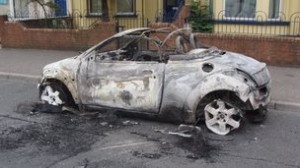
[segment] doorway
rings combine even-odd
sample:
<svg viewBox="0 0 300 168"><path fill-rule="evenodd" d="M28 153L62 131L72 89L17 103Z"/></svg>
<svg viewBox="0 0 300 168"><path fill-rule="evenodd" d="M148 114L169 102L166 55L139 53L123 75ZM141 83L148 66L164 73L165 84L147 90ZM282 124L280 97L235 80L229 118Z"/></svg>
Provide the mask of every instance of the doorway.
<svg viewBox="0 0 300 168"><path fill-rule="evenodd" d="M164 22L171 22L175 20L177 18L175 18L178 11L181 6L183 5L184 1L185 0L165 0L164 3Z"/></svg>
<svg viewBox="0 0 300 168"><path fill-rule="evenodd" d="M66 0L55 0L55 4L57 4L58 8L55 9L55 16L67 16L67 6L66 2L67 4Z"/></svg>

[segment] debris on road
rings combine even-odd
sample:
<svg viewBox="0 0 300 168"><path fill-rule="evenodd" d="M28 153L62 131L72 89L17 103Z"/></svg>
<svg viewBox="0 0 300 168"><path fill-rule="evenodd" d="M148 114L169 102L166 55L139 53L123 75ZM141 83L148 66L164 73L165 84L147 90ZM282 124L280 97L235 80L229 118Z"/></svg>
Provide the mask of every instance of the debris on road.
<svg viewBox="0 0 300 168"><path fill-rule="evenodd" d="M100 125L103 126L107 126L108 124L108 122L101 122Z"/></svg>
<svg viewBox="0 0 300 168"><path fill-rule="evenodd" d="M158 153L142 153L138 151L134 151L132 154L133 156L141 158L156 159L158 159L162 157L162 155Z"/></svg>
<svg viewBox="0 0 300 168"><path fill-rule="evenodd" d="M158 132L162 134L167 134L167 131L163 129L156 129L153 131Z"/></svg>
<svg viewBox="0 0 300 168"><path fill-rule="evenodd" d="M168 134L173 135L175 135L186 138L191 138L193 136L201 134L202 136L202 131L200 127L188 125L182 124L180 126L179 124L178 130L176 132L170 131L169 130Z"/></svg>
<svg viewBox="0 0 300 168"><path fill-rule="evenodd" d="M44 104L40 102L24 102L26 103L22 103L17 106L16 112L27 112L31 115L33 115L37 113L55 113L62 112L62 110L57 106L50 105L48 104Z"/></svg>
<svg viewBox="0 0 300 168"><path fill-rule="evenodd" d="M204 133L200 127L192 125L188 125L180 124L175 132L173 129L160 127L157 124L150 132L145 130L139 125L144 125L141 120L135 121L124 118L120 118L114 111L88 112L82 115L73 115L77 113L69 112L74 110L64 108L63 113L53 113L46 110L51 107L37 102L33 103L23 103L18 106L16 112L29 116L27 115L37 114L31 117L40 117L42 113L53 114L54 119L52 124L48 126L43 124L38 125L39 131L36 137L36 143L40 145L40 140L39 135L42 134L43 139L41 139L45 147L52 146L58 151L65 150L64 146L61 148L56 146L49 141L53 136L59 136L59 143L65 143L64 140L68 141L65 147L77 145L82 142L85 138L76 139L76 143L74 140L70 141L69 133L75 136L83 136L80 134L90 137L91 142L79 150L69 151L68 154L80 152L90 148L93 143L97 140L97 137L107 136L106 132L109 131L121 128L125 128L132 129L127 126L133 126L140 127L142 130L134 128L130 133L130 134L139 136L148 141L158 144L159 148L159 151L149 152L145 153L140 151L132 151L132 155L139 158L158 159L166 156L173 155L178 152L176 148L180 148L188 152L185 156L188 159L211 158L211 151L217 148L211 146L206 140ZM22 135L28 131L31 135L31 132L34 127L29 127L24 131L17 132L21 135L19 140L29 143L31 139L21 138L26 135ZM51 131L40 131L40 129L43 130L53 129L52 134L47 133ZM12 142L6 140L10 137L5 137L6 142ZM57 131L62 133L57 135ZM60 129L62 128L66 128L66 130ZM44 141L48 142L45 145ZM65 131L69 132L67 135ZM17 146L13 148L19 148ZM28 136L25 137L32 137Z"/></svg>
<svg viewBox="0 0 300 168"><path fill-rule="evenodd" d="M75 168L87 168L89 166L89 162L91 162L86 158L84 159L82 159L84 160L80 162L78 167Z"/></svg>
<svg viewBox="0 0 300 168"><path fill-rule="evenodd" d="M123 121L122 123L124 126L137 125L140 123L134 121L126 120L127 121Z"/></svg>

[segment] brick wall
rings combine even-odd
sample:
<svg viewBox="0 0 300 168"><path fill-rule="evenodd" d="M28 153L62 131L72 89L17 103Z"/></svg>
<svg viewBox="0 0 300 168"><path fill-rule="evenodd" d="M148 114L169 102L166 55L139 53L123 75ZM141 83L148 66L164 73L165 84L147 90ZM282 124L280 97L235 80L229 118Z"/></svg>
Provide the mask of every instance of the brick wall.
<svg viewBox="0 0 300 168"><path fill-rule="evenodd" d="M28 48L51 49L76 50L85 49L95 44L116 33L115 28L117 23L113 22L97 23L91 28L87 30L63 29L48 29L28 28L19 22L5 22L4 27L4 31L2 38L2 47L19 48Z"/></svg>
<svg viewBox="0 0 300 168"><path fill-rule="evenodd" d="M7 16L4 16L0 15L0 43L1 45L2 38L4 31L4 26L6 20L7 22Z"/></svg>
<svg viewBox="0 0 300 168"><path fill-rule="evenodd" d="M0 39L3 47L20 48L60 49L69 50L76 50L85 49L116 33L115 28L116 24L114 22L102 23L96 24L93 28L86 30L55 29L43 29L27 28L19 22L3 22L7 19L0 17ZM239 35L202 34L198 32L197 36L200 41L206 44L226 50L245 54L258 60L274 65L289 65L300 66L300 38L268 37L243 36ZM154 23L149 26L153 28L169 27L174 30L178 27L173 24L159 23ZM166 34L157 34L158 37L163 38ZM175 40L170 39L171 47Z"/></svg>
<svg viewBox="0 0 300 168"><path fill-rule="evenodd" d="M300 66L300 39L295 38L275 37L258 37L252 36L230 35L203 34L197 34L198 39L202 42L209 45L218 47L218 48L230 51L241 53L272 65L291 65Z"/></svg>

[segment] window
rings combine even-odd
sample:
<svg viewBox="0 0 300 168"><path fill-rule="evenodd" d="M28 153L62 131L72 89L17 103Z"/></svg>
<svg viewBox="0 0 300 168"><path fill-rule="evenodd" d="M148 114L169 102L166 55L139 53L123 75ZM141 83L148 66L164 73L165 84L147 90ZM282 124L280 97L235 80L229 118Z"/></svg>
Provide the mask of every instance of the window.
<svg viewBox="0 0 300 168"><path fill-rule="evenodd" d="M120 15L133 15L135 12L135 0L117 0L117 14Z"/></svg>
<svg viewBox="0 0 300 168"><path fill-rule="evenodd" d="M271 19L275 19L279 18L280 6L280 0L270 0L269 9L269 18Z"/></svg>
<svg viewBox="0 0 300 168"><path fill-rule="evenodd" d="M89 0L89 14L92 15L102 15L102 4L101 0Z"/></svg>
<svg viewBox="0 0 300 168"><path fill-rule="evenodd" d="M29 0L14 0L12 6L13 4L13 11L10 12L14 14L11 16L13 16L18 19L25 18L25 19L31 17L28 15L32 14L39 13L35 11L30 12L29 8L33 6L33 4L31 4Z"/></svg>
<svg viewBox="0 0 300 168"><path fill-rule="evenodd" d="M0 5L7 5L8 4L8 0L0 0Z"/></svg>
<svg viewBox="0 0 300 168"><path fill-rule="evenodd" d="M256 8L256 0L225 0L225 16L231 18L255 18Z"/></svg>

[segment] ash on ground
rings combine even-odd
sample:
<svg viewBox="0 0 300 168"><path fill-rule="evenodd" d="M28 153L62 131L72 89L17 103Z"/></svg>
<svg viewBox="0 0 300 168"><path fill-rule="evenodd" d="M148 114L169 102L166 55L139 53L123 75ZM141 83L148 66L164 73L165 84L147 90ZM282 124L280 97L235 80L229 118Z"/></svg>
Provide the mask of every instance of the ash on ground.
<svg viewBox="0 0 300 168"><path fill-rule="evenodd" d="M61 153L69 155L75 155L81 152L90 150L91 146L105 136L108 131L114 131L115 129L130 128L138 131L129 131L134 136L139 136L146 139L144 141L151 141L159 146L159 150L152 152L145 152L136 150L131 152L132 156L139 158L154 159L160 159L167 156L176 155L181 152L177 150L186 151L184 155L179 155L191 159L205 159L213 162L213 154L217 154L218 148L210 144L205 137L206 133L200 127L185 125L180 125L177 130L173 131L163 130L156 130L153 128L158 126L162 123L143 120L134 121L131 118L119 116L113 111L87 112L83 114L76 111L64 110L37 102L33 102L31 103L22 103L17 106L15 112L26 116L35 118L48 117L52 119L47 123L39 123L37 122L28 124L26 127L18 128L9 128L1 134L1 147L0 151L13 150L26 145L27 144L34 144L49 153ZM143 123L151 123L151 128L145 128ZM174 128L174 125L169 126Z"/></svg>

